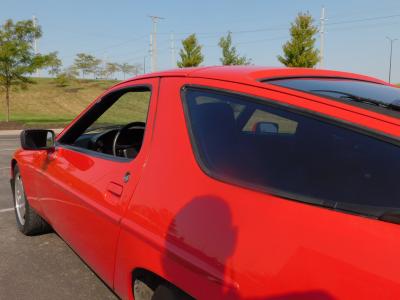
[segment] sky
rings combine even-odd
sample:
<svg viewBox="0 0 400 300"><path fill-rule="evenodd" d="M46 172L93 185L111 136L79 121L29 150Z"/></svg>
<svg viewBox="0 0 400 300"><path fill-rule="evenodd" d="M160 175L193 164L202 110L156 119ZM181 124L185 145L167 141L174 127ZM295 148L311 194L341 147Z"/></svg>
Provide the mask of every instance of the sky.
<svg viewBox="0 0 400 300"><path fill-rule="evenodd" d="M281 66L276 56L282 53L282 44L289 39L289 26L299 12L310 12L318 26L322 7L326 9L324 68L359 73L388 80L390 44L386 36L399 39L393 45L392 68L392 81L400 84L400 0L336 0L332 1L312 0L293 1L249 0L204 0L200 1L156 0L149 1L119 0L110 1L100 0L0 0L0 23L8 19L18 20L31 19L34 14L43 30L43 36L38 42L39 53L46 53L57 50L66 67L72 64L76 53L89 53L105 61L111 62L146 63L146 71L150 70L149 45L149 38L152 28L150 15L164 17L157 25L158 70L169 69L177 59L182 39L195 32L206 56L203 65L220 65L220 49L218 45L219 38L231 30L233 42L239 53L252 59L252 64L268 66ZM171 49L171 33L176 46L174 60ZM317 34L316 47L320 47L320 38Z"/></svg>

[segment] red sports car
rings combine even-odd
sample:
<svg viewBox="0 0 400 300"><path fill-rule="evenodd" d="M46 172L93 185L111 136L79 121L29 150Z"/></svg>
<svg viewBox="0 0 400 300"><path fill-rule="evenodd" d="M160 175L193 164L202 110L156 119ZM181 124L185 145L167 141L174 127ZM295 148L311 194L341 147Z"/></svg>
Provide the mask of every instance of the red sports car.
<svg viewBox="0 0 400 300"><path fill-rule="evenodd" d="M16 151L12 159L11 182L14 194L17 225L24 234L31 235L54 229L122 299L161 299L400 299L400 89L380 80L350 73L312 69L244 67L205 67L169 71L140 76L115 85L96 100L56 137L50 130L26 130L21 135L22 149Z"/></svg>

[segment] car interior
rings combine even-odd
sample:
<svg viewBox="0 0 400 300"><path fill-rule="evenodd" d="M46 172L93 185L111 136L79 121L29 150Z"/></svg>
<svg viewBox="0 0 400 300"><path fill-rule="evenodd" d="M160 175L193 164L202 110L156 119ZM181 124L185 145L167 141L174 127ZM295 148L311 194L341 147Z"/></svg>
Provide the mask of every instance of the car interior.
<svg viewBox="0 0 400 300"><path fill-rule="evenodd" d="M59 141L59 143L83 151L89 151L95 154L104 156L106 158L113 158L134 159L140 151L145 133L147 114L151 93L149 88L144 86L136 87L118 90L110 93L104 96L100 99L78 120L72 126L64 136Z"/></svg>

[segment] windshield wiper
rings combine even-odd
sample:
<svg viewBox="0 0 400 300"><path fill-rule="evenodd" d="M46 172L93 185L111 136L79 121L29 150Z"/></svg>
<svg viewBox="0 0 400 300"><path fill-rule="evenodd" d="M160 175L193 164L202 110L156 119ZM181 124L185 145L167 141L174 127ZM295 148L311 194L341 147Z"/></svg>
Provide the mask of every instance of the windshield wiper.
<svg viewBox="0 0 400 300"><path fill-rule="evenodd" d="M383 221L398 224L400 224L400 209L392 207L384 207L364 205L349 203L336 202L333 208L335 210L374 218Z"/></svg>
<svg viewBox="0 0 400 300"><path fill-rule="evenodd" d="M358 96L350 93L332 90L310 90L310 92L314 92L318 93L320 92L325 93L332 93L342 95L338 98L345 99L346 99L357 102L369 104L389 109L400 111L400 105L396 103L387 103L373 99Z"/></svg>
<svg viewBox="0 0 400 300"><path fill-rule="evenodd" d="M389 211L385 211L378 219L384 221L393 223L400 224L400 210L387 210Z"/></svg>

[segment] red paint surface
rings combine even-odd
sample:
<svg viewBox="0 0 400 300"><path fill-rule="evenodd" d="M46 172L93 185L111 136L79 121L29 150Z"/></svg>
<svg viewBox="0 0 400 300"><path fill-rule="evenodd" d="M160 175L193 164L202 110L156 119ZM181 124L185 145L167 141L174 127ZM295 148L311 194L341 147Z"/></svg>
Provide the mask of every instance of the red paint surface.
<svg viewBox="0 0 400 300"><path fill-rule="evenodd" d="M186 84L195 84L238 92L270 99L304 108L394 136L400 137L400 120L333 101L257 82L256 79L279 76L299 75L341 76L383 83L377 80L353 74L302 69L243 68L209 68L173 71L143 76L115 86L112 90L136 84L151 84L153 93L143 147L138 157L127 164L94 157L58 146L55 152L50 154L45 151L17 151L14 156L19 164L31 205L50 222L63 239L124 299L132 299L132 271L138 268L146 269L166 279L196 298L204 299L398 299L400 295L400 226L296 202L220 182L207 176L200 168L195 159L186 127L180 93L181 88ZM132 174L128 183L123 182L123 176L128 171Z"/></svg>

